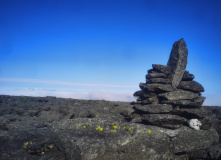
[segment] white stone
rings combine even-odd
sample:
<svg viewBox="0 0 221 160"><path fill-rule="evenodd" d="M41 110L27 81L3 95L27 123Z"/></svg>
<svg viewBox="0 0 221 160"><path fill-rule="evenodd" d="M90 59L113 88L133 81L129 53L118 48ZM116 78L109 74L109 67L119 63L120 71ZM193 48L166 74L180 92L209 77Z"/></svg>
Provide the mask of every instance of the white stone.
<svg viewBox="0 0 221 160"><path fill-rule="evenodd" d="M191 119L189 122L190 127L194 129L195 130L200 130L200 126L203 124L197 119Z"/></svg>

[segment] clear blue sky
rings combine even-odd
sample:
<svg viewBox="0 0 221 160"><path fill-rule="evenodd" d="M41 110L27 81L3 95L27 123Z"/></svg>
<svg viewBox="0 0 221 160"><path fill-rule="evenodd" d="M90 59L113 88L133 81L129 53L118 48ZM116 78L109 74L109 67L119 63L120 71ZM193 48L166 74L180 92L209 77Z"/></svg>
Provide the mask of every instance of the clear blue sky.
<svg viewBox="0 0 221 160"><path fill-rule="evenodd" d="M217 0L187 0L183 1L171 0L74 0L70 1L64 0L0 0L0 94L7 94L16 95L16 90L28 89L38 91L38 96L43 95L43 90L57 91L67 91L69 88L73 94L77 90L85 93L89 92L102 90L103 93L107 91L131 93L139 89L139 82L145 82L145 77L146 71L152 67L151 64L166 64L174 41L182 38L186 41L189 52L187 70L195 75L195 80L202 84L206 90L204 95L208 97L207 104L214 105L221 105L221 73L220 69L221 63L221 30L221 1ZM80 84L97 84L97 86L83 85L77 85ZM60 82L57 84L49 83L53 81ZM104 86L102 85L118 85L116 86ZM78 83L69 85L65 83Z"/></svg>

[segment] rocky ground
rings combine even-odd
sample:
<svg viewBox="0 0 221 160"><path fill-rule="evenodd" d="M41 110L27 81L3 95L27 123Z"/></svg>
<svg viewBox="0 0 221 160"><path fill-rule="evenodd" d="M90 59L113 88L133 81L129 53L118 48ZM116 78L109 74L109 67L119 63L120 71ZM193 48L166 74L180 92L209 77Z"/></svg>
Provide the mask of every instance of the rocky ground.
<svg viewBox="0 0 221 160"><path fill-rule="evenodd" d="M212 115L212 126L216 129L218 133L220 138L219 137L219 142L221 145L221 106L204 106L207 110L211 111Z"/></svg>
<svg viewBox="0 0 221 160"><path fill-rule="evenodd" d="M94 100L86 100L68 99L52 97L38 97L12 96L0 95L0 155L2 160L30 159L35 160L60 160L64 159L71 160L90 160L94 159L99 160L117 159L126 160L144 160L175 159L180 160L195 159L219 159L220 149L217 143L219 137L213 128L203 131L196 131L187 126L172 130L152 125L145 125L136 123L132 123L133 119L137 118L134 112L134 106L126 102L114 102ZM213 114L212 119L213 125L221 136L221 108L206 106Z"/></svg>

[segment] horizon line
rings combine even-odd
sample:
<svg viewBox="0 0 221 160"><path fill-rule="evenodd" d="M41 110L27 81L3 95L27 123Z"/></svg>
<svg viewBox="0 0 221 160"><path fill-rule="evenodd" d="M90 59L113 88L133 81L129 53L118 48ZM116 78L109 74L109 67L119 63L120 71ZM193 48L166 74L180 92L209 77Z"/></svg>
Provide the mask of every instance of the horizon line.
<svg viewBox="0 0 221 160"><path fill-rule="evenodd" d="M106 87L127 88L137 88L137 86L128 86L118 85L102 84L89 84L79 83L65 82L59 81L43 80L31 79L27 79L11 78L0 78L0 82L7 82L28 83L35 83L46 84L63 85L81 86L89 86Z"/></svg>

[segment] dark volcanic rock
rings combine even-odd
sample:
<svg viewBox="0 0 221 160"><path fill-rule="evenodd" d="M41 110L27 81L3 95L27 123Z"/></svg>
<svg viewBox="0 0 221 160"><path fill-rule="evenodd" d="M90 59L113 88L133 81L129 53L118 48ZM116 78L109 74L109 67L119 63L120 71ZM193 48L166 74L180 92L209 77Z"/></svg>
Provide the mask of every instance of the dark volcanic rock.
<svg viewBox="0 0 221 160"><path fill-rule="evenodd" d="M144 99L140 97L140 98L137 99L137 103L140 104L158 104L159 102L158 98L156 97L158 96L154 96L149 98L144 98Z"/></svg>
<svg viewBox="0 0 221 160"><path fill-rule="evenodd" d="M1 160L29 159L33 160L44 159L55 159L64 160L66 159L64 153L61 152L56 146L53 140L53 138L50 131L46 129L44 130L40 130L27 128L25 129L21 129L6 131L1 131L0 129L0 143L1 141L0 150Z"/></svg>
<svg viewBox="0 0 221 160"><path fill-rule="evenodd" d="M166 65L154 64L151 66L153 67L153 71L157 71L157 72L166 74L170 74L170 66Z"/></svg>
<svg viewBox="0 0 221 160"><path fill-rule="evenodd" d="M145 100L139 99L138 98L135 104L151 104L150 100L148 99L143 99Z"/></svg>
<svg viewBox="0 0 221 160"><path fill-rule="evenodd" d="M195 93L187 91L177 90L179 91L175 91L164 93L159 94L158 97L165 99L169 101L173 101L174 99L174 101L179 100L186 100L191 99L189 100L199 97L199 94L197 93Z"/></svg>
<svg viewBox="0 0 221 160"><path fill-rule="evenodd" d="M141 118L144 124L145 123L151 125L159 126L173 129L179 128L183 126L187 121L185 118L177 115L165 114L145 114L144 116L143 114Z"/></svg>
<svg viewBox="0 0 221 160"><path fill-rule="evenodd" d="M167 65L171 67L170 68L172 73L172 87L176 88L179 84L182 78L183 78L183 74L184 74L187 63L188 50L187 49L185 41L182 39L181 39L177 41L173 44L173 47Z"/></svg>
<svg viewBox="0 0 221 160"><path fill-rule="evenodd" d="M207 130L207 129L211 128L211 112L207 112L209 111L207 109L203 107L199 108L182 108L176 107L175 109L174 107L173 114L179 115L188 119L193 119L197 118L202 124L201 129Z"/></svg>
<svg viewBox="0 0 221 160"><path fill-rule="evenodd" d="M148 93L146 93L141 90L137 91L132 95L136 97L140 97L143 98L141 97L149 98L155 96L155 94L150 92Z"/></svg>
<svg viewBox="0 0 221 160"><path fill-rule="evenodd" d="M138 97L144 96L142 95L144 94L142 90L138 90L140 91L136 91L133 95L133 96Z"/></svg>
<svg viewBox="0 0 221 160"><path fill-rule="evenodd" d="M173 108L173 106L172 105L164 104L150 104L148 105L135 105L135 109L139 112L150 113L167 113L172 112Z"/></svg>
<svg viewBox="0 0 221 160"><path fill-rule="evenodd" d="M190 108L195 107L199 108L200 107L201 107L205 99L205 97L200 97L202 96L195 98L194 99L186 100L187 99L179 100L161 100L161 103L176 105L179 105L180 107L184 107L184 106L189 108L190 106Z"/></svg>
<svg viewBox="0 0 221 160"><path fill-rule="evenodd" d="M134 123L128 123L128 117L134 116L133 120L139 120L139 115L131 114L134 110L130 104L125 102L90 101L84 100L67 99L59 98L47 98L48 102L44 96L42 101L41 97L37 98L33 97L22 97L0 96L0 109L6 109L16 105L23 114L17 114L17 112L5 112L6 114L0 117L0 150L1 160L28 159L38 160L39 159L59 160L86 159L104 160L109 159L132 160L136 159L143 160L150 160L167 159L171 156L181 160L184 157L188 158L190 153L201 150L206 152L218 143L218 136L215 130L211 129L196 131L188 127L179 125L183 117L175 118L175 114L171 117L163 116L157 118L152 115L152 123L161 125L162 127L153 126ZM153 105L151 109L154 112L165 112L172 109L171 107L163 105L162 110L158 107ZM40 111L37 115L28 113L33 110ZM174 128L172 130L161 127ZM53 118L57 114L59 118ZM46 106L51 109L45 110ZM52 114L52 118L50 118L50 111ZM201 155L197 156L198 160ZM172 125L169 121L173 121Z"/></svg>
<svg viewBox="0 0 221 160"><path fill-rule="evenodd" d="M166 78L167 76L167 75L163 73L159 73L155 72L157 73L150 73L146 75L146 79L151 78Z"/></svg>
<svg viewBox="0 0 221 160"><path fill-rule="evenodd" d="M182 160L182 157L188 156L188 153L193 151L204 150L213 145L213 143L217 141L218 136L213 129L202 132L197 132L187 127L182 127L175 130L171 130L163 128L146 125L142 125L133 123L130 124L126 123L113 123L97 119L75 119L62 121L58 123L53 124L52 129L53 136L56 144L63 153L65 153L67 159L80 159L111 160L115 159L126 160L132 160L136 159L143 160L156 160L161 159L165 160L172 156L180 155L176 158ZM207 139L204 141L201 139Z"/></svg>
<svg viewBox="0 0 221 160"><path fill-rule="evenodd" d="M207 117L202 117L204 118L200 119L200 121L202 124L201 129L206 130L210 129L212 125L212 120L211 116L205 116Z"/></svg>
<svg viewBox="0 0 221 160"><path fill-rule="evenodd" d="M221 155L221 150L219 146L217 145L215 146L209 147L208 149L204 150L199 150L194 152L190 152L189 155L189 159L196 159L198 160L198 157L202 157L202 160L220 160L219 155Z"/></svg>
<svg viewBox="0 0 221 160"><path fill-rule="evenodd" d="M204 92L204 87L199 83L195 81L181 81L178 87L177 88L186 90L194 92Z"/></svg>
<svg viewBox="0 0 221 160"><path fill-rule="evenodd" d="M148 92L168 92L173 90L171 86L172 85L166 84L160 84L156 83L152 84L148 84L140 83L140 85L139 85L142 90Z"/></svg>
<svg viewBox="0 0 221 160"><path fill-rule="evenodd" d="M205 117L211 117L211 113L210 111L209 113L207 109L203 107L199 108L183 108L175 107L173 111L173 114L176 114L186 118L191 119L196 118L201 119Z"/></svg>
<svg viewBox="0 0 221 160"><path fill-rule="evenodd" d="M221 144L221 107L219 106L203 106L212 113L212 118L211 116L212 120L212 125L217 131L219 135L220 139L220 146Z"/></svg>
<svg viewBox="0 0 221 160"><path fill-rule="evenodd" d="M150 78L145 81L148 83L157 83L170 84L171 80L167 78L168 79L164 78Z"/></svg>
<svg viewBox="0 0 221 160"><path fill-rule="evenodd" d="M151 104L158 104L159 102L159 100L157 96L153 96L153 97L147 99L149 100Z"/></svg>
<svg viewBox="0 0 221 160"><path fill-rule="evenodd" d="M196 77L194 75L189 73L188 71L185 71L182 78L182 81L191 81Z"/></svg>

